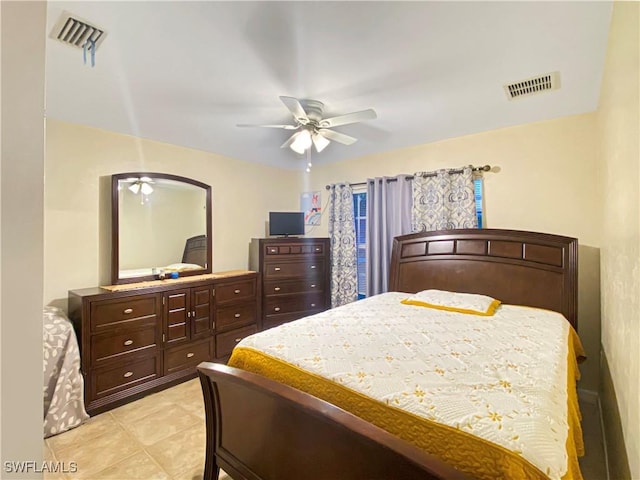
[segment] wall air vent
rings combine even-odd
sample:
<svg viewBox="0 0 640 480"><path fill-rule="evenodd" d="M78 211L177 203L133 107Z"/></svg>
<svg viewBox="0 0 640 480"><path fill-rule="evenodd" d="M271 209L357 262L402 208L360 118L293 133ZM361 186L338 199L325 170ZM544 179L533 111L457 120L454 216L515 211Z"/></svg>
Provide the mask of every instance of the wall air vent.
<svg viewBox="0 0 640 480"><path fill-rule="evenodd" d="M68 45L78 48L83 48L88 39L95 41L95 48L98 48L106 36L106 32L102 29L93 25L86 21L65 11L63 11L50 34L50 37Z"/></svg>
<svg viewBox="0 0 640 480"><path fill-rule="evenodd" d="M560 77L559 72L554 72L542 75L504 85L504 90L509 100L533 95L544 92L558 89L560 86Z"/></svg>

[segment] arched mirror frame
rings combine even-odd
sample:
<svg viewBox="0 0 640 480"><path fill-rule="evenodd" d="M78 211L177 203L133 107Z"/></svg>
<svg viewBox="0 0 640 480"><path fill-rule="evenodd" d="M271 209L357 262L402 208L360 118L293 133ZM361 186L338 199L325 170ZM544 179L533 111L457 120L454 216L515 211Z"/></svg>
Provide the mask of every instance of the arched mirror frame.
<svg viewBox="0 0 640 480"><path fill-rule="evenodd" d="M119 181L124 179L136 177L148 177L152 179L163 179L186 183L204 189L206 194L206 231L207 253L207 263L206 268L199 270L180 272L180 277L206 274L212 272L212 220L211 187L206 184L190 178L169 174L149 172L129 172L112 175L111 188L111 236L112 240L111 257L111 278L112 284L122 284L153 280L156 278L152 275L142 276L127 278L120 278L120 268L119 261L120 245L119 214Z"/></svg>

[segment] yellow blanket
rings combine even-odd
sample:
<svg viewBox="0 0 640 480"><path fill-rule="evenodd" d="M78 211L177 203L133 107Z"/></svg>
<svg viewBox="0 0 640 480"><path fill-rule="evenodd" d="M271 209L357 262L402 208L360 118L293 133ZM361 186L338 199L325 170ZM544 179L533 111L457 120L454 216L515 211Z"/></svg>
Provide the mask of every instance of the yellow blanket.
<svg viewBox="0 0 640 480"><path fill-rule="evenodd" d="M550 471L544 472L525 459L519 450L512 450L472 434L463 425L453 426L428 419L399 407L392 401L375 399L342 384L292 364L262 351L251 340L244 344L240 344L233 352L229 365L263 375L274 380L291 386L329 402L374 424L434 455L463 472L475 477L491 480L500 478L509 479L536 479L545 480L553 476ZM576 388L576 381L579 377L577 362L583 353L579 338L573 329L569 328L567 336L566 400L567 404L566 418L568 426L566 438L566 471L562 478L568 480L578 480L582 478L576 458L584 453ZM322 313L315 323L323 321ZM271 338L276 338L272 329ZM318 341L317 337L310 341Z"/></svg>

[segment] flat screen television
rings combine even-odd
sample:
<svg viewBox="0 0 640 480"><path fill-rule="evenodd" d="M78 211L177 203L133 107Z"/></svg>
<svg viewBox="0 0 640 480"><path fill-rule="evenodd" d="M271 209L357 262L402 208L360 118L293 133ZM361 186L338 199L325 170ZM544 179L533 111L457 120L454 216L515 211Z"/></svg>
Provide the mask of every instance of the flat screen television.
<svg viewBox="0 0 640 480"><path fill-rule="evenodd" d="M269 236L283 236L304 235L305 231L304 224L304 212L269 212Z"/></svg>

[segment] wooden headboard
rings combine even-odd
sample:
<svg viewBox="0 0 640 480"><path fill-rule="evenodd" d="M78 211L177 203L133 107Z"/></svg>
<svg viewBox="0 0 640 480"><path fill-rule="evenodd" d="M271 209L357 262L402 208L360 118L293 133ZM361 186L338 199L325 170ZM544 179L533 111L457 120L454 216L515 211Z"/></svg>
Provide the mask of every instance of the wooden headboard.
<svg viewBox="0 0 640 480"><path fill-rule="evenodd" d="M188 263L200 265L203 267L207 266L207 239L206 235L199 235L187 239L186 241L182 259L182 263Z"/></svg>
<svg viewBox="0 0 640 480"><path fill-rule="evenodd" d="M577 330L577 239L556 235L522 231L491 229L462 229L416 233L394 238L390 271L389 290L413 293L427 289L437 289L488 295L507 304L517 304L553 310L562 313Z"/></svg>

